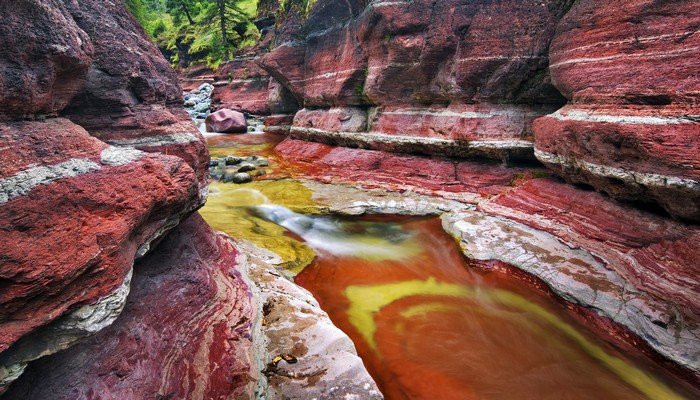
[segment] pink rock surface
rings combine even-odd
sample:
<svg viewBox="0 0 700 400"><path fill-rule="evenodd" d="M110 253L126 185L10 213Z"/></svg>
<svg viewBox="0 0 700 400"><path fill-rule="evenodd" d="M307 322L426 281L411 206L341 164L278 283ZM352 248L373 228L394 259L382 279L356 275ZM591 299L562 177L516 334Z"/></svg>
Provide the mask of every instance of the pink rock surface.
<svg viewBox="0 0 700 400"><path fill-rule="evenodd" d="M5 396L10 399L140 398L199 398L212 399L252 397L256 387L251 375L251 323L253 315L249 289L235 268L237 252L228 238L213 231L196 213L178 226L155 250L136 265L130 294L122 316L112 325L88 340L66 351L40 361L31 367Z"/></svg>
<svg viewBox="0 0 700 400"><path fill-rule="evenodd" d="M0 232L3 239L0 243L2 290L0 294L0 307L3 317L0 323L0 352L16 353L11 346L22 337L56 320L69 311L91 303L111 293L122 284L135 258L143 254L153 242L174 226L181 217L199 207L203 201L194 171L180 158L109 146L90 136L85 130L65 119L58 118L40 122L0 123L0 145L3 163L0 169ZM10 356L15 363L23 359L22 354Z"/></svg>
<svg viewBox="0 0 700 400"><path fill-rule="evenodd" d="M210 132L233 133L243 133L247 132L247 124L245 116L240 112L227 109L221 109L211 114L205 119L206 129Z"/></svg>
<svg viewBox="0 0 700 400"><path fill-rule="evenodd" d="M270 77L256 62L256 56L250 56L236 57L231 61L221 66L216 73L218 83L212 93L212 105L218 109L230 109L242 112L246 112L257 115L265 115L270 113L270 108L268 104L268 88Z"/></svg>
<svg viewBox="0 0 700 400"><path fill-rule="evenodd" d="M62 111L62 115L85 128L92 135L107 143L119 146L132 146L147 152L161 152L181 157L196 171L202 186L206 184L208 173L208 150L202 136L182 107L181 89L175 73L140 25L121 2L88 1L65 2L65 7L82 30L87 33L94 48L93 60L87 75L87 81L69 105Z"/></svg>
<svg viewBox="0 0 700 400"><path fill-rule="evenodd" d="M335 107L328 109L303 109L297 112L291 132L293 137L337 145L366 148L388 151L463 157L482 157L506 160L533 160L532 120L553 110L549 107L504 105L505 106L485 105L466 105L419 107L384 106L380 107Z"/></svg>
<svg viewBox="0 0 700 400"><path fill-rule="evenodd" d="M87 33L80 29L61 2L52 0L46 1L23 1L8 0L0 3L0 12L3 16L3 22L0 26L0 46L3 50L0 55L0 120L13 119L21 119L39 114L55 114L62 110L75 95L84 83L93 52L93 46Z"/></svg>
<svg viewBox="0 0 700 400"><path fill-rule="evenodd" d="M696 34L700 18L700 10L694 2L680 1L659 2L647 0L610 2L588 0L577 2L560 23L550 49L550 67L553 83L573 104L534 123L538 159L569 181L587 184L618 199L658 203L674 217L695 222L700 221L700 167L698 155L700 148L700 123L698 119L700 99L700 81L697 77L700 55L700 37Z"/></svg>
<svg viewBox="0 0 700 400"><path fill-rule="evenodd" d="M518 174L526 174L527 170L518 168L508 168L498 165L455 161L442 158L433 158L414 155L388 153L381 151L340 147L288 138L275 147L275 152L285 160L295 175L327 182L359 183L368 187L380 187L395 191L414 190L420 193L439 195L467 202L476 202L507 189Z"/></svg>

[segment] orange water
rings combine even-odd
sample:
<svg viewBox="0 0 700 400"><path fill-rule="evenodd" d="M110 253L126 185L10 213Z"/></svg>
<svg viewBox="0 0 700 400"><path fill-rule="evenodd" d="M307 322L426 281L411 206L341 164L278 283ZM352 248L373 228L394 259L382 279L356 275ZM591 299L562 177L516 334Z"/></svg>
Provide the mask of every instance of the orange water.
<svg viewBox="0 0 700 400"><path fill-rule="evenodd" d="M318 258L296 277L296 282L311 291L336 324L352 338L360 355L387 399L654 399L692 398L691 389L638 356L625 355L611 344L595 336L579 325L554 300L506 273L474 270L466 265L454 241L443 232L437 219L414 219L397 225L409 234L390 243L394 255L375 257L360 250L353 254L336 254L317 248ZM362 231L354 224L349 236Z"/></svg>

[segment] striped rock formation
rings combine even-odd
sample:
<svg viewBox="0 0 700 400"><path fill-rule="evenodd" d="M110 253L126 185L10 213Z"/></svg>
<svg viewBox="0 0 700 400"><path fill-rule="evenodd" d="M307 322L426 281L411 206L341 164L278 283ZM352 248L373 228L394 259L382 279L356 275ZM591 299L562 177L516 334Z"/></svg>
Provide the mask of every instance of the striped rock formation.
<svg viewBox="0 0 700 400"><path fill-rule="evenodd" d="M189 117L182 109L182 92L175 73L130 13L118 2L91 1L65 2L65 7L83 32L87 32L94 49L93 59L81 90L61 114L84 128L93 136L111 145L134 147L146 152L158 152L177 156L185 160L197 173L202 186L206 185L208 166L208 149L199 131L193 128Z"/></svg>
<svg viewBox="0 0 700 400"><path fill-rule="evenodd" d="M550 85L548 70L548 47L557 23L573 2L566 0L545 3L533 1L482 2L374 1L369 2L328 0L315 3L302 29L306 33L303 41L287 41L262 58L261 64L273 77L292 92L306 109L297 114L291 132L296 137L332 143L385 150L503 159L532 159L533 137L531 126L533 120L554 110L563 102L562 96Z"/></svg>
<svg viewBox="0 0 700 400"><path fill-rule="evenodd" d="M236 58L220 67L216 72L215 88L212 94L212 107L218 109L225 108L258 115L265 115L270 113L270 107L268 101L268 87L270 83L270 76L255 63L256 56L241 56Z"/></svg>
<svg viewBox="0 0 700 400"><path fill-rule="evenodd" d="M6 17L0 29L0 90L0 273L0 393L21 374L28 362L64 349L111 324L121 312L130 287L134 260L143 256L186 216L202 205L205 200L208 152L200 134L179 105L180 89L168 65L120 2L7 1L0 4L0 11Z"/></svg>
<svg viewBox="0 0 700 400"><path fill-rule="evenodd" d="M121 318L116 322L82 343L30 366L27 372L5 396L11 399L140 398L199 398L206 399L244 397L255 391L255 376L251 376L251 326L254 316L250 290L235 269L236 250L226 237L213 232L196 213L178 226L158 247L135 266L138 271L132 280L130 293Z"/></svg>
<svg viewBox="0 0 700 400"><path fill-rule="evenodd" d="M700 9L694 1L657 1L645 0L626 2L578 1L559 25L550 50L550 67L553 83L572 103L555 113L535 121L536 155L539 160L570 182L589 184L598 190L618 199L658 203L672 216L694 222L700 221L700 85L697 62L700 57Z"/></svg>

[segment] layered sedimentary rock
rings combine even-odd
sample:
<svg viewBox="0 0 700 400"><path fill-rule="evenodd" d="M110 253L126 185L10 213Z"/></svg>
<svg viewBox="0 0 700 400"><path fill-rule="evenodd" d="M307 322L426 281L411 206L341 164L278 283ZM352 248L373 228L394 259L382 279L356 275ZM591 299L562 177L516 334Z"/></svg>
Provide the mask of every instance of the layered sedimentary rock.
<svg viewBox="0 0 700 400"><path fill-rule="evenodd" d="M562 296L591 308L600 314L627 327L660 353L695 372L700 373L700 342L697 335L700 330L700 305L697 298L700 250L696 244L700 238L700 229L646 212L622 206L595 192L587 191L550 179L536 179L479 204L478 210L498 218L467 217L453 225L460 232L466 252L478 259L498 259L519 267L540 277ZM486 225L493 232L486 236L482 230Z"/></svg>
<svg viewBox="0 0 700 400"><path fill-rule="evenodd" d="M201 136L178 105L180 90L169 67L121 3L40 1L8 1L0 6L7 18L0 33L4 51L0 56L0 179L0 301L0 393L20 375L28 362L73 345L77 340L107 327L121 312L129 290L134 260L144 255L184 217L202 205L206 194L207 150Z"/></svg>
<svg viewBox="0 0 700 400"><path fill-rule="evenodd" d="M93 61L87 74L87 82L69 105L60 113L83 127L92 135L112 145L134 147L147 152L159 152L177 156L185 160L198 173L201 185L205 185L208 162L208 151L201 135L182 108L182 92L175 73L134 18L119 2L82 1L78 2L65 2L65 7L81 30L88 34L94 47Z"/></svg>
<svg viewBox="0 0 700 400"><path fill-rule="evenodd" d="M504 262L539 277L560 296L628 329L654 350L690 370L696 383L700 369L697 337L700 325L696 295L698 284L698 228L647 211L626 207L596 192L582 189L552 178L534 179L541 171L517 170L503 166L441 160L412 155L390 154L373 150L353 149L287 139L275 148L296 174L324 182L360 184L366 188L389 189L397 193L363 192L362 199L340 209L343 213L357 213L367 209L377 212L403 213L406 209L419 208L427 213L436 212L414 200L416 192L462 202L445 206L441 210L450 212L443 217L444 228L460 239L464 253L476 266L490 268L494 261ZM314 186L314 198L335 210L343 198L338 189L325 188ZM474 203L477 209L466 208L463 203Z"/></svg>
<svg viewBox="0 0 700 400"><path fill-rule="evenodd" d="M0 323L0 383L7 384L28 361L67 346L76 338L101 328L104 322L90 320L89 314L104 311L91 309L120 288L130 273L134 259L141 256L166 232L178 223L180 218L201 205L200 188L194 171L180 158L110 146L92 137L82 128L65 119L59 118L40 122L5 122L0 124L2 156L0 187L0 231L4 240L0 243L2 288L0 299L3 317ZM59 333L65 323L76 325L64 314L83 313L85 326L72 326ZM108 306L117 310L104 318L113 320L119 312L120 304Z"/></svg>
<svg viewBox="0 0 700 400"><path fill-rule="evenodd" d="M84 342L66 351L35 363L5 396L10 399L73 398L252 398L256 396L331 399L346 395L369 399L380 399L381 395L359 359L349 338L333 325L310 294L277 273L273 263L280 257L245 242L235 243L223 234L214 232L196 213L178 226L155 250L136 265L131 291L122 316L110 326ZM290 362L274 358L281 354L287 356Z"/></svg>
<svg viewBox="0 0 700 400"><path fill-rule="evenodd" d="M287 138L274 149L288 163L286 167L296 175L326 182L360 183L367 187L381 187L387 190L398 191L411 191L444 197L468 203L477 203L485 198L507 190L517 177L531 174L528 170L520 168L509 168L499 165L460 161L406 154L393 154L375 150L347 148Z"/></svg>
<svg viewBox="0 0 700 400"><path fill-rule="evenodd" d="M691 1L656 1L608 2L588 0L578 2L560 23L550 49L550 67L553 83L573 103L554 113L535 122L537 158L570 182L585 183L615 198L658 203L673 216L695 222L700 221L700 80L697 73L700 50L700 9Z"/></svg>
<svg viewBox="0 0 700 400"><path fill-rule="evenodd" d="M270 114L270 107L268 103L268 88L270 81L270 76L255 63L257 57L252 56L238 57L220 67L216 72L215 88L212 94L212 106L217 109L226 108L258 115Z"/></svg>
<svg viewBox="0 0 700 400"><path fill-rule="evenodd" d="M341 144L395 151L419 151L425 153L496 158L532 158L532 120L556 108L563 100L549 82L547 49L556 24L570 6L571 1L542 2L403 2L373 1L366 5L362 2L323 1L315 3L303 28L306 40L283 43L260 61L271 75L299 98L307 109L295 120L292 132L296 137ZM357 114L365 113L366 125L347 131L343 126L329 127L324 111L335 113L334 107L352 107Z"/></svg>
<svg viewBox="0 0 700 400"><path fill-rule="evenodd" d="M57 399L91 398L250 398L255 391L257 368L250 368L254 362L251 352L251 330L254 312L249 288L236 268L237 251L227 237L213 232L196 213L181 224L150 254L138 263L123 314L115 323L84 342L66 351L38 362L12 388L6 397L28 399L52 398Z"/></svg>

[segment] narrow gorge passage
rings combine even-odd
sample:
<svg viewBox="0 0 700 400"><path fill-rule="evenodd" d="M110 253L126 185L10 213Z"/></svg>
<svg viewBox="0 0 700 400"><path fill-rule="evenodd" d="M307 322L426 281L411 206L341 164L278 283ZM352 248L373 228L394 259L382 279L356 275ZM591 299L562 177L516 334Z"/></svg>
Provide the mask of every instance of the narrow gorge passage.
<svg viewBox="0 0 700 400"><path fill-rule="evenodd" d="M311 292L336 325L351 337L361 358L387 399L521 399L536 398L605 399L672 399L693 398L692 389L641 354L631 354L610 337L600 337L572 317L563 302L545 290L539 290L520 274L509 269L481 270L469 265L454 240L443 229L438 218L433 216L341 215L320 215L327 207L312 200L312 190L291 177L273 151L274 135L209 136L211 157L264 155L273 161L266 178L242 185L213 183L211 197L201 213L213 227L278 253L282 258L282 272ZM339 185L335 189L340 197L344 189Z"/></svg>

